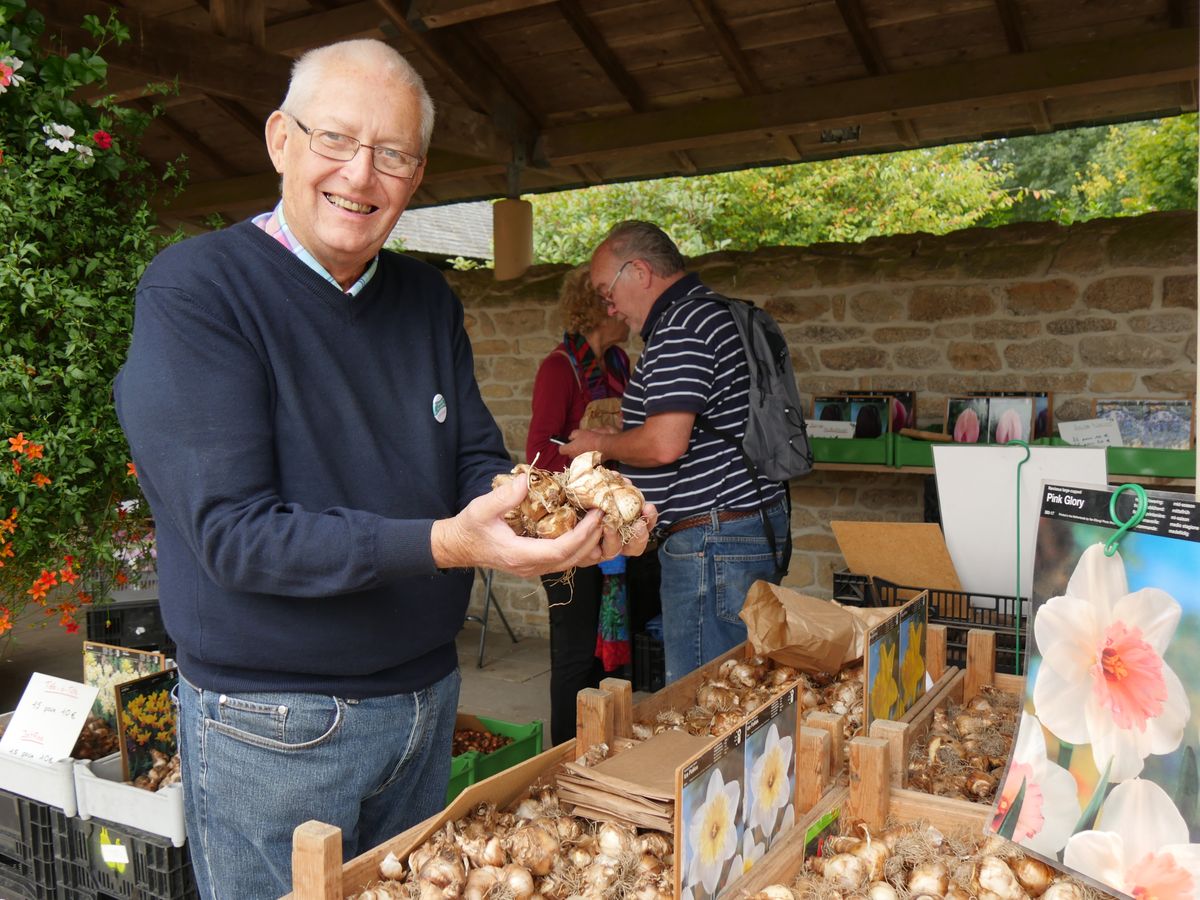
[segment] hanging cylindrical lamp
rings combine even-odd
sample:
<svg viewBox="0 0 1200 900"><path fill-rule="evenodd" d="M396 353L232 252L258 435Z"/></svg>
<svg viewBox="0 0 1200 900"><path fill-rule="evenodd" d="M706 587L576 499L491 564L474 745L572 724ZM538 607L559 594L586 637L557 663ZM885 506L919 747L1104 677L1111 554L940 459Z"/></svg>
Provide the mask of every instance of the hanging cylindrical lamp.
<svg viewBox="0 0 1200 900"><path fill-rule="evenodd" d="M507 280L519 277L533 264L533 211L531 202L518 199L502 199L493 204L494 276L496 280Z"/></svg>

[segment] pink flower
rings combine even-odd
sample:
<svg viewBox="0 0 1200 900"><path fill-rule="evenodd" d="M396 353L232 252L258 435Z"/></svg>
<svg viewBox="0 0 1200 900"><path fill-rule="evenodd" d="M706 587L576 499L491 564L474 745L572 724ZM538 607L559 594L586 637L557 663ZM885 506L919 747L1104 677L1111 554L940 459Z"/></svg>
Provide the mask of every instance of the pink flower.
<svg viewBox="0 0 1200 900"><path fill-rule="evenodd" d="M995 443L1005 444L1013 440L1025 440L1026 437L1020 416L1015 409L1008 409L1001 415L996 427L995 436Z"/></svg>
<svg viewBox="0 0 1200 900"><path fill-rule="evenodd" d="M997 833L1024 783L1025 791L1012 841L1046 856L1054 856L1066 843L1080 814L1076 783L1068 771L1047 758L1042 726L1037 718L1022 712L1011 764L999 791L991 829Z"/></svg>
<svg viewBox="0 0 1200 900"><path fill-rule="evenodd" d="M980 424L978 414L972 409L968 408L962 411L955 422L953 437L955 442L966 443L977 443L980 435Z"/></svg>
<svg viewBox="0 0 1200 900"><path fill-rule="evenodd" d="M112 144L112 138L110 134L102 130L98 130L93 135L93 141L99 149L106 150L110 148Z"/></svg>

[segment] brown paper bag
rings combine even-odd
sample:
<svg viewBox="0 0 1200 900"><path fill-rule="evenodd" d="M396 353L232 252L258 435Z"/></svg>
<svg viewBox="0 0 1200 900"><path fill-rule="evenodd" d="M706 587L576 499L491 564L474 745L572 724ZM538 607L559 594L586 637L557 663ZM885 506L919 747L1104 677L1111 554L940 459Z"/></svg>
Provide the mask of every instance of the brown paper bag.
<svg viewBox="0 0 1200 900"><path fill-rule="evenodd" d="M610 429L616 431L620 431L622 427L621 406L621 398L616 397L590 401L586 407L579 427L588 430L599 430Z"/></svg>
<svg viewBox="0 0 1200 900"><path fill-rule="evenodd" d="M749 640L755 652L807 672L838 672L852 649L855 631L854 618L843 607L762 581L757 581L752 584L739 615L747 625Z"/></svg>
<svg viewBox="0 0 1200 900"><path fill-rule="evenodd" d="M867 636L872 628L896 614L900 607L872 607L864 608L844 606L834 601L829 602L848 613L852 619L853 636L848 646L843 666L859 661L862 657L865 651Z"/></svg>

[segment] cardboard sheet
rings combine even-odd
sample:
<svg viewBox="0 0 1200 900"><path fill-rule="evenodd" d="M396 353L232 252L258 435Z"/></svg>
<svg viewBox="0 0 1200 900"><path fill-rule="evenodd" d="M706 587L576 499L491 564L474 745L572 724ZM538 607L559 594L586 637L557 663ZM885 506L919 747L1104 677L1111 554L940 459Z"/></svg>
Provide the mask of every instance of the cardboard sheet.
<svg viewBox="0 0 1200 900"><path fill-rule="evenodd" d="M675 801L675 771L682 763L710 743L712 738L691 735L682 731L671 730L661 732L632 748L609 758L590 768L571 763L564 767L572 776L593 781L597 785L609 788L613 793L648 798L662 802Z"/></svg>
<svg viewBox="0 0 1200 900"><path fill-rule="evenodd" d="M831 526L841 551L851 572L885 579L899 585L961 591L962 586L939 526L935 523L919 523L832 521Z"/></svg>

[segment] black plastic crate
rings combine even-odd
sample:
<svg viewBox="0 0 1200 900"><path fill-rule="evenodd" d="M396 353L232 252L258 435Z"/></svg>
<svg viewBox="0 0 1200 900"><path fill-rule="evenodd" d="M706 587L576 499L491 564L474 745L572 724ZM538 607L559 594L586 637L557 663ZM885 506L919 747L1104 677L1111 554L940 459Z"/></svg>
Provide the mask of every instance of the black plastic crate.
<svg viewBox="0 0 1200 900"><path fill-rule="evenodd" d="M838 570L833 573L833 595L832 599L843 605L862 607L873 605L874 598L869 576L853 573L846 570Z"/></svg>
<svg viewBox="0 0 1200 900"><path fill-rule="evenodd" d="M156 589L128 593L150 595L144 599L118 600L89 609L87 613L87 634L88 640L135 649L161 651L169 657L175 656L175 644L167 633L162 618Z"/></svg>
<svg viewBox="0 0 1200 900"><path fill-rule="evenodd" d="M31 880L19 877L9 870L0 867L0 899L5 900L45 900L56 900L57 893L40 893L36 891Z"/></svg>
<svg viewBox="0 0 1200 900"><path fill-rule="evenodd" d="M996 633L995 670L1000 673L1023 675L1027 651L1027 619L1029 599L1022 600L1020 623L1021 641L1021 661L1016 659L1018 599L1012 596L929 588L930 622L946 626L947 664L962 667L966 664L967 631L971 629L986 629ZM870 606L899 606L925 588L898 585L881 578L870 578Z"/></svg>
<svg viewBox="0 0 1200 900"><path fill-rule="evenodd" d="M633 638L633 687L634 691L655 692L662 689L665 684L665 655L663 643L653 638L647 633L636 633Z"/></svg>
<svg viewBox="0 0 1200 900"><path fill-rule="evenodd" d="M20 884L33 900L51 900L55 899L54 848L53 825L50 806L0 789L0 873L16 884Z"/></svg>
<svg viewBox="0 0 1200 900"><path fill-rule="evenodd" d="M55 870L60 900L199 900L187 845L177 849L169 839L130 827L95 818L87 820L67 816L52 808L55 843Z"/></svg>

